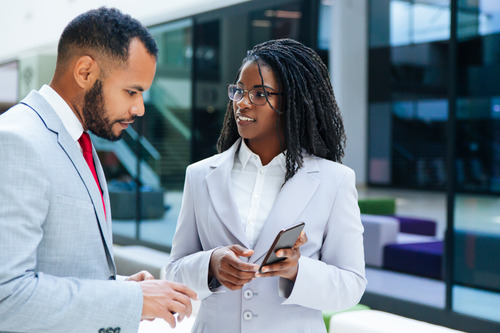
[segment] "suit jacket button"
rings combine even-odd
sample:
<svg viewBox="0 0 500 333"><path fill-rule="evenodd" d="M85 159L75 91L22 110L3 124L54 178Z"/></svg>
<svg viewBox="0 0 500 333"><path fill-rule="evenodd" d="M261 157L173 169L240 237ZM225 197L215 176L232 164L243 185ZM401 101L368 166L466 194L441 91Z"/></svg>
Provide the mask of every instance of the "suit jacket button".
<svg viewBox="0 0 500 333"><path fill-rule="evenodd" d="M115 276L111 276L110 275L109 280L116 280L116 277Z"/></svg>
<svg viewBox="0 0 500 333"><path fill-rule="evenodd" d="M243 315L244 320L248 321L252 319L253 318L253 314L252 312L247 310L247 311L244 312Z"/></svg>
<svg viewBox="0 0 500 333"><path fill-rule="evenodd" d="M243 294L245 299L249 300L253 298L254 294L254 292L250 289L246 289Z"/></svg>

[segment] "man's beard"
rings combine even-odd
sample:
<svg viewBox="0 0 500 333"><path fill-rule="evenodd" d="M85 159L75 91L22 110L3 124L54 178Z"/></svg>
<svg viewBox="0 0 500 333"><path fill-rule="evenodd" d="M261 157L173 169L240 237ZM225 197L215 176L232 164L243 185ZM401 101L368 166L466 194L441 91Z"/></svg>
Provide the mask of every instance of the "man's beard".
<svg viewBox="0 0 500 333"><path fill-rule="evenodd" d="M111 141L117 141L123 136L123 130L117 135L114 134L112 129L114 124L123 120L113 121L108 117L108 113L106 108L102 91L102 80L97 79L92 88L85 94L82 112L86 127L95 135Z"/></svg>

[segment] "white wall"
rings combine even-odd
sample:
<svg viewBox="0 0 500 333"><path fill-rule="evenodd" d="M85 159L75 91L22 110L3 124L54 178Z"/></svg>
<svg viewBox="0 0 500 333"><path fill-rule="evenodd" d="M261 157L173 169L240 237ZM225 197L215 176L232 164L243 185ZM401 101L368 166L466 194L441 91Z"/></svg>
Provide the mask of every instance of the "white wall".
<svg viewBox="0 0 500 333"><path fill-rule="evenodd" d="M367 83L368 35L367 22L368 0L334 0L332 18L332 39L330 43L330 65L333 88L343 117L347 140L345 156L343 163L355 171L358 185L366 184L367 136Z"/></svg>
<svg viewBox="0 0 500 333"><path fill-rule="evenodd" d="M31 51L50 53L55 53L58 39L65 26L76 16L90 9L102 6L115 7L131 15L147 25L151 25L218 8L228 6L249 0L183 0L179 1L167 0L63 0L17 0L13 1L5 1L0 12L0 64L18 58L20 54L25 54Z"/></svg>

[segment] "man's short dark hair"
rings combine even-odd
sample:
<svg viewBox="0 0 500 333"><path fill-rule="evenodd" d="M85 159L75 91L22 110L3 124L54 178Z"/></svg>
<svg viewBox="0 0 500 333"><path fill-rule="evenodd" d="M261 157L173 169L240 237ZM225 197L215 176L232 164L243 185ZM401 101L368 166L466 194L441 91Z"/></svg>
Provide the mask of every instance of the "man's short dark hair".
<svg viewBox="0 0 500 333"><path fill-rule="evenodd" d="M154 39L147 29L137 20L115 8L109 8L101 7L101 8L89 11L78 16L69 23L64 30L60 38L58 46L58 63L63 63L68 60L80 50L90 50L103 55L108 58L124 62L128 61L128 52L130 43L132 39L137 38L143 43L148 53L156 57L158 53L158 49Z"/></svg>

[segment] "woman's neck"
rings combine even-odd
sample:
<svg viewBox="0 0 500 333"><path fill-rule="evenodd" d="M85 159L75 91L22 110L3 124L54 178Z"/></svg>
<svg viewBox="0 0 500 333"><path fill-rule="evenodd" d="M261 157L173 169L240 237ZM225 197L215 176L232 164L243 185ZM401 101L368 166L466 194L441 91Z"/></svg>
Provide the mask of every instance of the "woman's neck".
<svg viewBox="0 0 500 333"><path fill-rule="evenodd" d="M271 162L274 158L282 152L281 146L278 142L274 144L269 142L258 142L246 140L245 141L246 144L251 151L259 156L261 161L262 165L266 165Z"/></svg>

